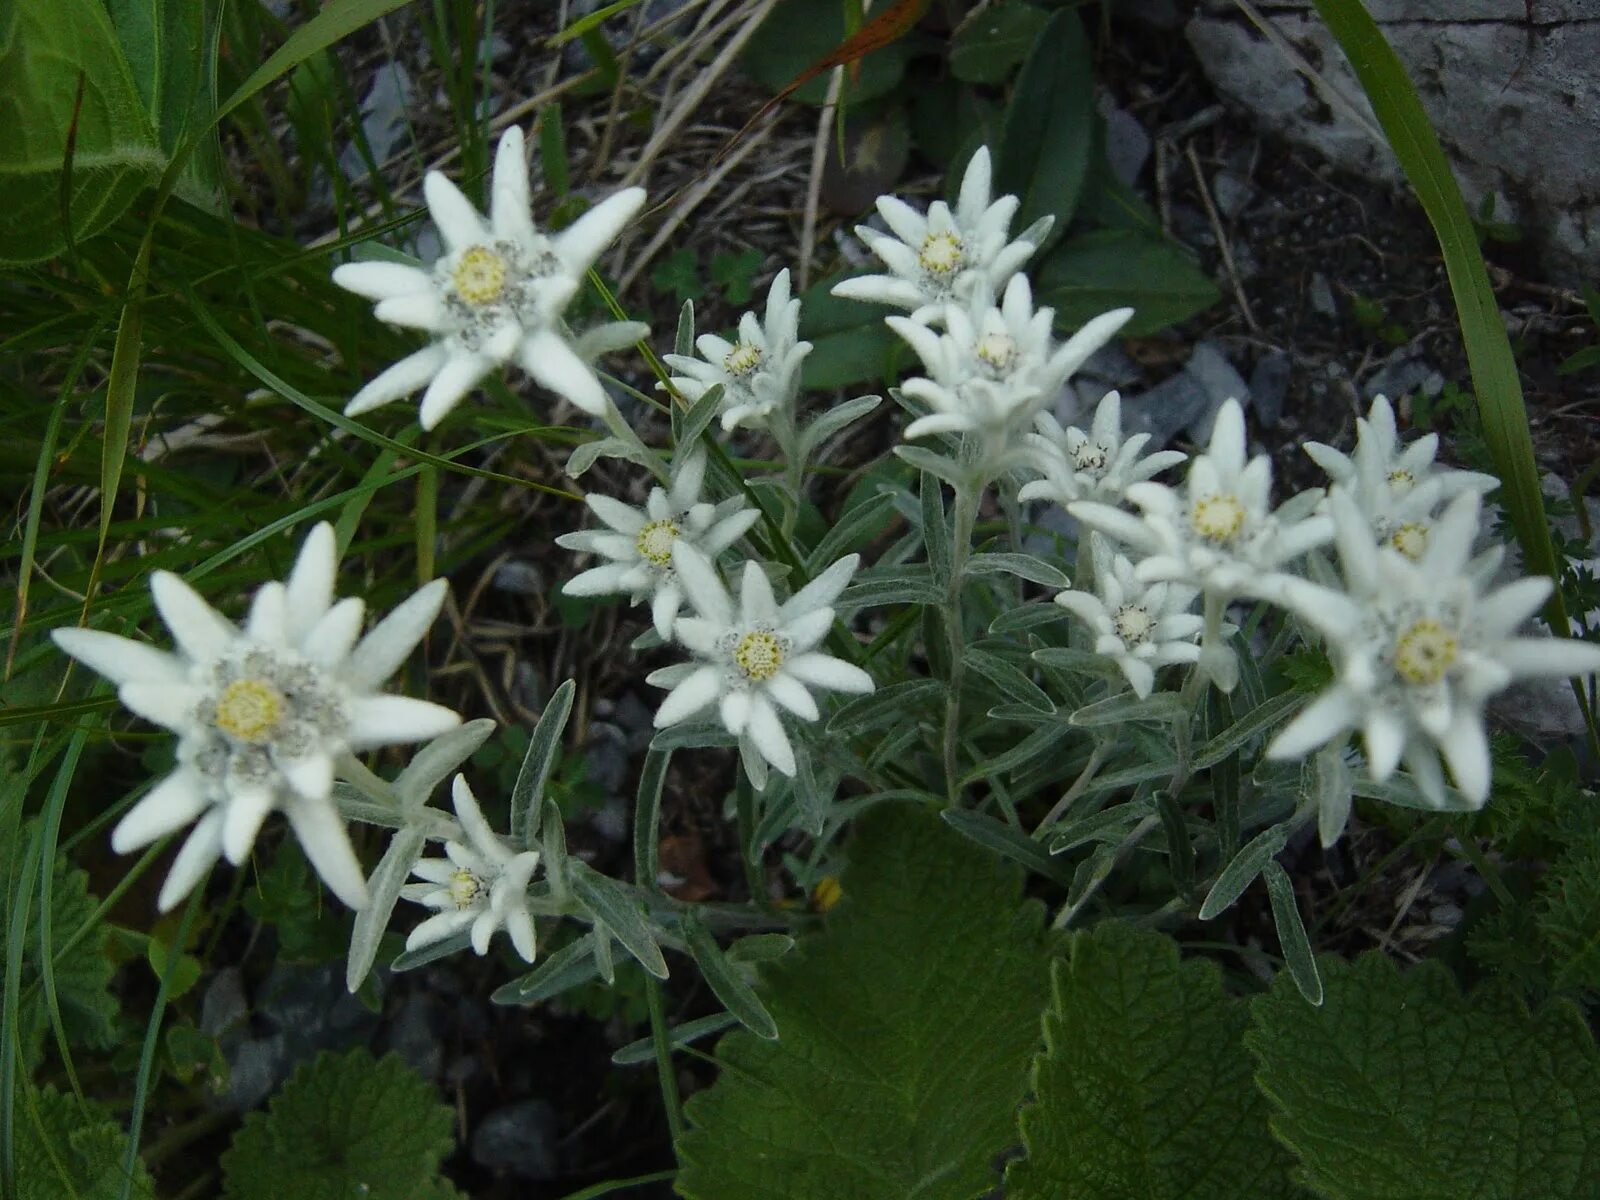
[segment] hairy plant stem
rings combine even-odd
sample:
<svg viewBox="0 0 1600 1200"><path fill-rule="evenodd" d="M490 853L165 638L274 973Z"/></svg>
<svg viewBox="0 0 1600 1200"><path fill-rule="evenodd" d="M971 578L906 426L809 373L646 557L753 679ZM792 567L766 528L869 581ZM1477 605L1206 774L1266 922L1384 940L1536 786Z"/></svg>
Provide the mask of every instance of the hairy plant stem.
<svg viewBox="0 0 1600 1200"><path fill-rule="evenodd" d="M949 659L945 718L943 732L943 760L948 806L955 807L959 800L960 786L958 766L958 750L960 727L960 698L963 674L964 633L962 611L962 584L985 479L982 469L975 469L961 485L955 488L955 500L951 526L950 577L947 584L943 613Z"/></svg>
<svg viewBox="0 0 1600 1200"><path fill-rule="evenodd" d="M671 1048L665 1016L661 983L653 977L646 977L646 991L658 1079L671 1137L675 1144L683 1134L683 1120L678 1085L671 1059Z"/></svg>
<svg viewBox="0 0 1600 1200"><path fill-rule="evenodd" d="M1160 816L1152 815L1144 818L1125 837L1088 883L1082 895L1062 907L1053 922L1053 929L1065 929L1095 895L1106 880L1138 843L1152 830L1160 824Z"/></svg>
<svg viewBox="0 0 1600 1200"><path fill-rule="evenodd" d="M1032 836L1037 839L1043 837L1049 830L1068 810L1096 775L1108 752L1108 743L1096 739L1090 756L1083 769L1067 790L1039 823Z"/></svg>

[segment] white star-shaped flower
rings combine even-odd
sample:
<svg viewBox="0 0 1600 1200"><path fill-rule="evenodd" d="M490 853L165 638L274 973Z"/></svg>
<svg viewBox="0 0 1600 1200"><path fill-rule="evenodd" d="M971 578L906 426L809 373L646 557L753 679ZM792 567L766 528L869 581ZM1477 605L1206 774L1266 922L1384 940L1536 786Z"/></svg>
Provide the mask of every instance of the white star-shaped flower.
<svg viewBox="0 0 1600 1200"><path fill-rule="evenodd" d="M446 939L470 926L473 951L484 956L494 931L505 928L518 954L530 964L535 960L536 947L534 926L527 904L527 890L540 859L537 851L514 852L488 825L464 776L457 775L453 781L454 807L466 841L446 841L446 858L423 858L412 867L412 874L425 882L405 885L401 896L436 911L408 935L407 950L414 950Z"/></svg>
<svg viewBox="0 0 1600 1200"><path fill-rule="evenodd" d="M670 688L653 722L659 729L676 724L716 704L724 728L747 742L766 761L783 774L793 776L797 768L793 749L778 711L782 709L808 722L821 714L807 686L841 692L868 693L875 689L871 677L858 667L816 650L835 619L831 604L845 588L860 562L857 554L840 559L780 606L758 564L746 563L741 580L739 604L736 610L710 559L681 540L674 546L674 561L685 590L698 615L676 620L673 637L695 654L699 661L664 668L649 675L650 684Z"/></svg>
<svg viewBox="0 0 1600 1200"><path fill-rule="evenodd" d="M700 357L669 354L663 360L678 373L670 382L692 405L713 385L723 386L720 411L724 431L743 425L766 430L774 413L792 406L798 394L801 364L813 345L798 338L801 302L791 296L790 272L785 268L775 277L768 294L763 320L751 311L740 317L737 344L713 334L703 334L695 340Z"/></svg>
<svg viewBox="0 0 1600 1200"><path fill-rule="evenodd" d="M1101 535L1090 534L1090 553L1095 564L1094 581L1095 593L1073 590L1058 592L1054 601L1085 621L1095 634L1094 653L1114 659L1138 697L1147 697L1153 688L1156 669L1166 665L1197 662L1201 651L1195 640L1203 625L1202 618L1191 611L1198 592L1194 588L1172 583L1143 583L1136 577L1133 565L1124 555L1113 556Z"/></svg>
<svg viewBox="0 0 1600 1200"><path fill-rule="evenodd" d="M980 146L965 170L955 212L942 200L934 200L925 216L895 196L880 196L875 207L893 234L886 234L866 226L856 226L856 234L888 267L891 274L860 276L842 281L831 290L834 296L910 310L915 321L941 322L947 304L968 305L977 293L996 295L1036 250L1050 228L1048 218L1036 224L1015 241L1009 241L1009 227L1021 201L1008 194L991 203L992 171L989 148Z"/></svg>
<svg viewBox="0 0 1600 1200"><path fill-rule="evenodd" d="M532 222L522 131L514 125L503 134L497 150L487 222L448 177L433 171L424 178L424 196L446 250L430 269L372 260L342 265L332 273L335 284L377 302L374 312L380 320L433 334L431 344L394 364L362 388L345 407L348 416L364 413L426 387L418 416L424 429L432 429L486 374L513 359L540 384L594 415L602 414L608 401L602 386L580 349L570 342L561 316L581 287L590 266L641 208L646 193L635 186L611 195L558 234L542 234Z"/></svg>
<svg viewBox="0 0 1600 1200"><path fill-rule="evenodd" d="M1018 499L1024 501L1047 499L1064 506L1078 500L1091 500L1121 506L1130 485L1142 482L1185 460L1186 455L1176 451L1163 451L1140 457L1151 436L1144 432L1123 439L1119 392L1110 390L1099 402L1089 432L1074 426L1064 428L1048 410L1038 413L1034 419L1035 431L1024 438L1034 465L1045 477L1022 486Z"/></svg>
<svg viewBox="0 0 1600 1200"><path fill-rule="evenodd" d="M1354 729L1362 730L1370 775L1381 782L1403 760L1425 797L1442 808L1446 801L1440 753L1469 804L1480 807L1489 796L1492 760L1482 718L1486 699L1520 677L1569 677L1600 672L1600 646L1568 638L1514 636L1516 630L1543 605L1553 586L1548 578L1530 576L1488 591L1471 558L1482 501L1476 488L1460 493L1440 516L1426 547L1415 561L1392 548L1373 546L1366 515L1348 490L1335 485L1329 501L1346 588L1344 592L1302 580L1289 581L1278 600L1326 637L1337 680L1276 737L1267 750L1272 758L1295 758Z"/></svg>
<svg viewBox="0 0 1600 1200"><path fill-rule="evenodd" d="M1370 524L1375 539L1416 560L1423 554L1438 508L1464 491L1487 493L1500 485L1491 475L1439 466L1435 461L1439 447L1439 435L1430 433L1407 444L1400 440L1394 411L1386 396L1376 396L1366 417L1357 419L1357 443L1351 456L1319 442L1307 442L1303 449L1326 471L1333 483L1344 486Z"/></svg>
<svg viewBox="0 0 1600 1200"><path fill-rule="evenodd" d="M1073 372L1111 339L1132 314L1132 309L1118 309L1098 316L1057 347L1051 333L1053 309L1034 309L1028 277L1020 274L1013 276L998 307L986 291L966 310L952 304L946 313L943 332L916 318L890 316L886 322L920 355L929 376L908 379L900 390L928 405L932 412L909 423L904 436L915 438L937 433L978 432L1002 445L1024 428L1044 405L1051 402Z"/></svg>
<svg viewBox="0 0 1600 1200"><path fill-rule="evenodd" d="M214 610L178 576L159 570L150 579L156 607L177 641L176 654L101 631L77 628L52 631L61 649L118 685L121 702L137 714L178 734L177 767L124 816L111 835L117 853L134 851L197 820L158 898L163 912L185 897L220 854L236 865L244 861L267 814L283 810L310 861L336 896L355 909L366 903L365 879L330 795L336 763L347 752L429 739L459 724L458 714L437 704L377 691L416 647L438 613L447 587L441 579L423 587L359 640L365 605L360 598L332 599L337 563L334 530L324 522L309 533L286 583L270 582L258 589L242 629Z"/></svg>
<svg viewBox="0 0 1600 1200"><path fill-rule="evenodd" d="M1244 417L1237 401L1229 399L1218 412L1207 452L1192 460L1182 491L1149 480L1128 486L1125 496L1142 510L1142 518L1098 501L1075 501L1066 506L1071 516L1136 550L1142 557L1135 570L1140 580L1181 582L1224 597L1257 595L1279 577L1286 564L1332 538L1331 521L1308 511L1321 496L1303 493L1275 511L1270 508L1271 462L1264 454L1247 461Z"/></svg>
<svg viewBox="0 0 1600 1200"><path fill-rule="evenodd" d="M669 637L685 596L673 562L673 549L681 541L694 545L713 559L744 535L759 518L759 510L745 506L742 496L734 496L716 506L700 499L706 463L704 452L697 451L678 457L670 490L653 487L642 510L603 495L589 494L584 500L610 531L588 530L560 535L555 541L565 548L599 554L612 561L583 572L564 585L563 592L573 597L625 593L634 605L650 597L653 627L664 640Z"/></svg>

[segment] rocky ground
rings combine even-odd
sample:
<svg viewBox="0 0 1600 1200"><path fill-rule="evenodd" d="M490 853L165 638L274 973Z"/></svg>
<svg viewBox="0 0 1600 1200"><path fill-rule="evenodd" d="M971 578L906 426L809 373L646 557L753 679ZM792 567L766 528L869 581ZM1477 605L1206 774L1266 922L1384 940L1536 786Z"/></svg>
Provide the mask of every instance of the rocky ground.
<svg viewBox="0 0 1600 1200"><path fill-rule="evenodd" d="M1099 62L1113 162L1147 198L1171 233L1198 251L1225 295L1221 305L1184 326L1097 356L1082 376L1087 401L1120 387L1130 416L1175 445L1194 439L1228 395L1247 401L1255 438L1272 452L1286 488L1317 481L1299 446L1307 438L1348 445L1356 416L1376 393L1417 397L1415 416L1448 422L1436 401L1470 382L1437 246L1417 205L1373 179L1342 173L1232 112L1211 89L1184 39L1143 24L1113 22ZM467 958L385 981L377 1012L344 995L339 970L316 965L224 970L209 984L204 1020L230 1047L230 1106L254 1105L310 1050L357 1041L397 1050L456 1099L463 1152L451 1168L473 1197L556 1197L593 1180L658 1170L669 1158L651 1073L611 1070L610 1051L641 1033L639 995L592 993L530 1011L492 1007L486 996L506 977L506 963ZM583 95L584 52L535 53L563 14L535 5L504 6L490 55L495 128L561 100L575 186L605 188L641 179L666 203L606 265L632 311L647 313L661 347L676 318L676 300L648 283L665 254L690 247L703 262L753 247L764 259L755 288L801 252L816 111L785 106L715 169L712 159L766 98L733 70L713 77L668 42L619 51L638 92ZM526 725L557 679L578 676L589 767L571 840L605 867L625 861L629 796L655 701L624 647L641 626L626 609L603 609L577 629L548 600L571 565L550 539L574 518L555 506L527 513L524 537L458 585L486 713ZM1569 483L1592 462L1600 416L1600 371L1561 377L1557 364L1596 337L1576 293L1549 284L1514 240L1489 243L1496 288L1520 357L1541 465ZM1360 878L1394 845L1387 831L1361 827L1324 863L1305 905L1328 918L1326 944L1380 945L1413 956L1453 928L1474 886L1468 872L1406 861L1386 868L1332 912L1333 893ZM366 136L402 203L414 202L422 166L452 167L453 131L440 72L413 24L397 15L345 56L362 103ZM693 896L738 898L743 886L713 781L676 778L663 855ZM812 277L829 268L856 213L821 213L813 241ZM332 230L331 189L321 184L287 232L309 241ZM745 5L691 5L722 41L736 34ZM711 292L699 306L703 327L730 325L738 310ZM1241 937L1272 941L1263 915L1240 905ZM640 113L683 114L669 137L654 140ZM642 31L680 7L658 1L638 8ZM686 988L672 997L680 1012L695 1016L709 1001ZM363 191L361 160L347 149L339 159ZM905 187L930 186L934 178L914 165ZM893 436L886 424L874 434L879 449Z"/></svg>

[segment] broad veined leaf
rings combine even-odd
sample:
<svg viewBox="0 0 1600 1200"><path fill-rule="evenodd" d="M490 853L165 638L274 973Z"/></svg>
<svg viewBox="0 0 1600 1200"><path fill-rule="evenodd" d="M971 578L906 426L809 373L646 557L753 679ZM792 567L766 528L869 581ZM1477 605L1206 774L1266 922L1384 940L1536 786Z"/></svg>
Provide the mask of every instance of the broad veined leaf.
<svg viewBox="0 0 1600 1200"><path fill-rule="evenodd" d="M1432 961L1403 972L1375 951L1349 964L1329 957L1319 960L1325 999L1320 1009L1307 1005L1286 972L1253 1005L1253 1026L1244 1041L1259 1062L1258 1085L1273 1106L1273 1132L1299 1156L1304 1181L1329 1200L1590 1200L1600 1194L1600 1054L1578 1008L1559 1001L1532 1015L1520 1001L1498 990L1463 996L1444 967Z"/></svg>
<svg viewBox="0 0 1600 1200"><path fill-rule="evenodd" d="M1250 1019L1245 1001L1224 994L1216 965L1204 960L1180 961L1177 943L1166 937L1113 922L1074 936L1068 954L1054 965L1053 999L1044 1020L1046 1049L1035 1066L1034 1101L1022 1111L1021 1125L1027 1156L1010 1167L1006 1179L1009 1200L1275 1200L1304 1195L1290 1181L1291 1157L1274 1142L1267 1127L1267 1105L1253 1087L1241 1040Z"/></svg>
<svg viewBox="0 0 1600 1200"><path fill-rule="evenodd" d="M679 1193L695 1200L967 1200L995 1186L993 1160L1015 1137L1014 1113L1024 1091L1027 1061L1036 1044L1047 974L1041 909L1021 902L1020 871L975 848L927 813L886 805L860 819L843 880L844 898L822 932L801 939L795 951L763 970L759 993L779 1028L777 1043L736 1031L717 1046L722 1077L687 1105L693 1128L679 1142Z"/></svg>
<svg viewBox="0 0 1600 1200"><path fill-rule="evenodd" d="M997 84L1006 82L1014 68L1027 57L1050 19L1049 14L1023 0L993 0L974 9L955 30L949 54L951 72L956 78L973 83Z"/></svg>
<svg viewBox="0 0 1600 1200"><path fill-rule="evenodd" d="M1057 246L1039 268L1036 287L1040 302L1055 307L1057 324L1064 330L1076 330L1096 315L1120 306L1132 306L1136 312L1121 332L1126 336L1146 336L1206 309L1219 300L1218 289L1186 252L1174 243L1127 229L1105 229L1075 236Z"/></svg>
<svg viewBox="0 0 1600 1200"><path fill-rule="evenodd" d="M142 188L155 182L167 163L104 6L96 0L19 0L0 50L0 213L0 263L30 263L54 257L68 244L62 220L62 183L71 147L67 213L75 240L85 240L117 218Z"/></svg>
<svg viewBox="0 0 1600 1200"><path fill-rule="evenodd" d="M96 1102L58 1092L48 1085L40 1091L17 1096L16 1200L55 1200L75 1196L79 1200L114 1200L122 1194L127 1135L122 1126ZM155 1195L154 1187L142 1163L136 1157L130 1195L141 1198Z"/></svg>

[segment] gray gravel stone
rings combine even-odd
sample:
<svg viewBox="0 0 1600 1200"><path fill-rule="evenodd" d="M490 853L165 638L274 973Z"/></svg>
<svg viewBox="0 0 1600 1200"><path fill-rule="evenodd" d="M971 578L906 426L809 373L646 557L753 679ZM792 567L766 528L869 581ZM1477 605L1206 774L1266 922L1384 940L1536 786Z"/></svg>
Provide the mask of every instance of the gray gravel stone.
<svg viewBox="0 0 1600 1200"><path fill-rule="evenodd" d="M1401 347L1391 354L1381 367L1366 379L1361 390L1369 401L1381 394L1393 400L1419 392L1431 398L1443 391L1444 377L1435 367L1407 347Z"/></svg>
<svg viewBox="0 0 1600 1200"><path fill-rule="evenodd" d="M558 1130L554 1111L546 1101L535 1099L517 1103L491 1111L480 1121L471 1138L470 1153L477 1164L491 1171L529 1181L542 1181L554 1178L560 1169L556 1145Z"/></svg>
<svg viewBox="0 0 1600 1200"><path fill-rule="evenodd" d="M1243 405L1249 404L1250 387L1215 341L1203 341L1196 344L1183 371L1194 378L1206 396L1207 407L1191 420L1187 427L1189 435L1196 443L1208 440L1216 414L1228 399L1236 399Z"/></svg>
<svg viewBox="0 0 1600 1200"><path fill-rule="evenodd" d="M1287 351L1273 350L1262 355L1255 363L1249 381L1251 400L1259 420L1265 427L1276 427L1281 421L1284 401L1287 394L1291 375L1291 360Z"/></svg>
<svg viewBox="0 0 1600 1200"><path fill-rule="evenodd" d="M1308 300L1313 311L1328 318L1336 317L1338 311L1336 301L1330 284L1326 276L1319 272L1313 274L1308 291Z"/></svg>

